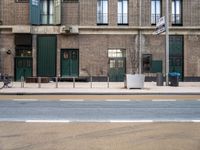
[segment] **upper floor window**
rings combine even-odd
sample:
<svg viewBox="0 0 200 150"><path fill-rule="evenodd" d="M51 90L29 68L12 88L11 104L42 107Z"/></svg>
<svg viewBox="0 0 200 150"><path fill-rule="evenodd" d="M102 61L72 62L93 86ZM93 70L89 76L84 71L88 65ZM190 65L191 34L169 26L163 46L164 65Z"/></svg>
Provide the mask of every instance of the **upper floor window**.
<svg viewBox="0 0 200 150"><path fill-rule="evenodd" d="M40 11L41 13L40 14L41 24L53 24L54 8L53 0L42 0L40 1L41 7L41 11Z"/></svg>
<svg viewBox="0 0 200 150"><path fill-rule="evenodd" d="M181 0L172 0L172 24L175 25L182 25L182 4Z"/></svg>
<svg viewBox="0 0 200 150"><path fill-rule="evenodd" d="M97 0L97 24L108 24L108 0Z"/></svg>
<svg viewBox="0 0 200 150"><path fill-rule="evenodd" d="M128 0L118 0L118 24L123 24L121 25L125 24L128 24Z"/></svg>
<svg viewBox="0 0 200 150"><path fill-rule="evenodd" d="M63 2L67 2L74 3L72 2L76 3L74 2L79 2L79 0L63 0Z"/></svg>
<svg viewBox="0 0 200 150"><path fill-rule="evenodd" d="M151 24L153 24L153 25L157 23L161 16L161 0L151 0Z"/></svg>
<svg viewBox="0 0 200 150"><path fill-rule="evenodd" d="M31 24L35 24L38 25L43 24L45 25L60 24L61 10L61 0L30 0L30 18Z"/></svg>
<svg viewBox="0 0 200 150"><path fill-rule="evenodd" d="M18 3L25 3L29 2L29 0L14 0Z"/></svg>

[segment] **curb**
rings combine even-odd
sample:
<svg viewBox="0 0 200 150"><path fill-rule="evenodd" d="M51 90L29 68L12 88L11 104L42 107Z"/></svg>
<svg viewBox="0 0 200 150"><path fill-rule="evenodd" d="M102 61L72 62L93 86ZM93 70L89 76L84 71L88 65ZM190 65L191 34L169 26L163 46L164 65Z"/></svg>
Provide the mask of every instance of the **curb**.
<svg viewBox="0 0 200 150"><path fill-rule="evenodd" d="M64 92L48 93L49 92L42 93L32 92L34 93L29 92L25 93L27 92L15 92L11 93L0 93L0 95L200 95L200 92L192 93L187 92L185 93L144 93L146 92L142 93L127 93L121 92L123 93L115 92L106 93L102 92L98 93L85 92L81 93L83 92Z"/></svg>

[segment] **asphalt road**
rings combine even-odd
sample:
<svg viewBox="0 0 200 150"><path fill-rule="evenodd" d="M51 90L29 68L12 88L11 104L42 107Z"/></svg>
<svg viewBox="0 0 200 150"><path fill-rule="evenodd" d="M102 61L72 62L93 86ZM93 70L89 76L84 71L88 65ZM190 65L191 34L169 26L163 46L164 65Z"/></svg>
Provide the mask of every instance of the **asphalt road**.
<svg viewBox="0 0 200 150"><path fill-rule="evenodd" d="M0 101L0 121L16 121L35 122L33 121L43 122L47 121L51 122L142 122L163 121L188 122L192 121L195 122L199 122L200 118L200 100L193 100L187 101L181 100L177 101L173 100L164 101L160 100L152 101L126 101L128 100L116 101L110 100L104 101L85 101L79 100L81 101Z"/></svg>

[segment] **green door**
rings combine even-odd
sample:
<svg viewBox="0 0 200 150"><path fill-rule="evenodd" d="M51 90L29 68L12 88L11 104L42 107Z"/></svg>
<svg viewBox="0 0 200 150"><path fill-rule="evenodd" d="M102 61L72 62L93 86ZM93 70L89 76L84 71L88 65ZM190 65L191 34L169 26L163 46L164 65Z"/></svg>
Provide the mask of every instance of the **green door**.
<svg viewBox="0 0 200 150"><path fill-rule="evenodd" d="M180 73L181 77L180 75L180 79L182 82L184 78L184 74L183 67L184 69L183 65L184 67L183 60L184 60L183 55L183 36L170 36L170 41L169 45L170 43L169 52L169 72L176 72Z"/></svg>
<svg viewBox="0 0 200 150"><path fill-rule="evenodd" d="M37 75L43 77L55 77L56 75L56 36L39 36L37 42Z"/></svg>
<svg viewBox="0 0 200 150"><path fill-rule="evenodd" d="M61 51L61 76L79 76L79 55L78 50L68 50L64 49L62 50Z"/></svg>
<svg viewBox="0 0 200 150"><path fill-rule="evenodd" d="M25 80L27 77L31 77L32 75L32 58L28 57L15 57L15 79L16 81L20 81L22 76L23 76Z"/></svg>
<svg viewBox="0 0 200 150"><path fill-rule="evenodd" d="M125 58L110 58L109 61L109 73L110 81L119 82L124 81L125 75Z"/></svg>

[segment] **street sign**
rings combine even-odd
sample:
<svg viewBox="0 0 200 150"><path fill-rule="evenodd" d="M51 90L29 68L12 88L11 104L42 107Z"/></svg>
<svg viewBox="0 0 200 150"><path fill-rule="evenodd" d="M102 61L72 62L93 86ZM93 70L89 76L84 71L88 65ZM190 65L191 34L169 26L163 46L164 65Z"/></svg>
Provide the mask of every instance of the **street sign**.
<svg viewBox="0 0 200 150"><path fill-rule="evenodd" d="M156 26L156 30L155 34L160 34L166 31L165 24L165 17L161 17L157 23Z"/></svg>

